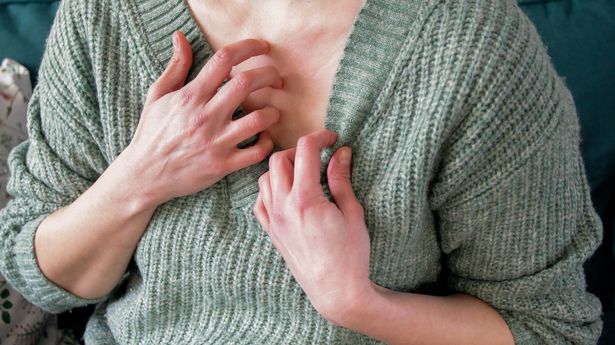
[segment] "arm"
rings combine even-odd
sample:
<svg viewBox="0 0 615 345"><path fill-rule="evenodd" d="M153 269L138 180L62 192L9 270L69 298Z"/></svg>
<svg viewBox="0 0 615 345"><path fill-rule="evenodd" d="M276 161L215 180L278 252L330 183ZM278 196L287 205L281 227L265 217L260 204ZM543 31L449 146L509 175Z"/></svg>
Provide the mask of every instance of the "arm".
<svg viewBox="0 0 615 345"><path fill-rule="evenodd" d="M443 297L431 296L387 290L369 281L369 240L363 218L363 211L352 190L349 165L338 161L344 149L337 150L328 166L328 181L336 204L329 202L318 186L319 150L335 141L334 135L322 131L302 138L296 148L273 154L270 160L270 170L259 179L260 191L254 209L254 213L316 309L331 322L391 344L557 344L566 343L595 344L601 329L599 300L586 292L582 265L599 243L602 229L592 207L578 145L578 128L571 103L561 102L569 105L553 119L545 136L532 131L512 131L495 143L485 134L475 148L506 158L478 157L481 167L469 166L470 176L457 165L453 174L449 169L462 160L446 157L442 174L452 173L454 177L442 175L435 187L432 203L439 217L442 246L450 273L449 286L460 293ZM461 134L455 145L466 145L465 140L475 141L474 136ZM521 147L505 146L509 142L526 143ZM513 155L512 150L522 150L522 155ZM466 176L462 182L454 180L460 176Z"/></svg>
<svg viewBox="0 0 615 345"><path fill-rule="evenodd" d="M385 317L389 311L411 322L407 325L393 321L375 330L382 323L358 325L364 330L391 342L404 340L389 338L406 332L408 344L416 336L407 331L413 329L422 334L414 322L432 333L427 344L457 329L455 344L478 332L492 332L484 343L491 344L497 340L510 341L510 334L516 344L595 344L601 332L601 306L598 299L586 291L583 265L600 243L602 235L600 220L592 206L587 179L579 147L580 138L578 121L573 99L551 64L545 49L531 23L514 4L499 3L498 9L484 18L494 18L502 25L491 28L481 27L477 32L490 39L481 45L479 40L469 40L474 51L484 51L487 60L480 61L481 66L492 66L467 74L467 80L476 81L462 86L471 93L462 99L463 106L450 108L466 109L441 149L438 171L430 188L430 204L435 217L445 264L449 271L448 284L451 289L465 295L435 297L383 292L374 295L374 302L368 305L364 321L371 315ZM451 51L467 48L462 37L473 37L473 32L454 35ZM509 329L503 331L502 320ZM387 328L393 333L383 334ZM412 309L403 311L402 306Z"/></svg>
<svg viewBox="0 0 615 345"><path fill-rule="evenodd" d="M391 344L409 345L414 344L490 344L494 345L503 344L515 344L511 332L503 319L491 306L477 298L464 294L456 294L448 296L433 296L392 291L373 284L373 288L368 290L368 294L361 296L358 303L350 310L342 315L340 320L332 319L336 324Z"/></svg>
<svg viewBox="0 0 615 345"><path fill-rule="evenodd" d="M8 162L11 175L6 191L14 197L0 213L0 270L11 285L30 301L48 311L57 312L73 307L101 301L84 299L74 295L52 283L39 269L34 250L34 235L41 222L54 211L69 204L88 188L106 166L107 162L99 145L101 139L95 135L100 132L96 102L90 97L93 83L91 76L79 72L91 69L89 58L80 35L85 33L84 21L71 19L84 17L79 11L84 9L74 1L64 1L59 8L51 30L41 64L38 83L35 88L27 110L29 139L12 150ZM71 242L65 240L62 247Z"/></svg>
<svg viewBox="0 0 615 345"><path fill-rule="evenodd" d="M449 273L448 285L459 294L439 297L389 291L369 283L369 244L361 207L351 191L349 168L335 160L342 154L337 151L329 164L328 177L331 192L339 209L322 195L318 179L318 150L334 141L323 135L299 141L296 151L272 154L269 171L259 181L260 192L253 211L315 308L326 318L336 324L393 344L484 344L503 343L532 344L595 344L601 330L599 299L585 291L583 264L600 242L602 233L599 219L592 206L579 146L579 129L573 100L551 65L546 53L530 23L512 3L490 2L501 6L481 18L494 18L500 24L489 31L480 26L445 41L453 46L441 50L452 54L465 49L484 52L483 69L470 69L463 65L454 74L463 93L452 90L458 103L447 107L451 113L441 147L437 149L439 166L430 188L429 203L435 217L440 244ZM428 104L424 109L437 109L436 105ZM439 27L437 22L437 32L452 32ZM312 177L297 178L298 173Z"/></svg>
<svg viewBox="0 0 615 345"><path fill-rule="evenodd" d="M470 114L461 127L464 132L453 134L457 139L446 152L466 152L469 156L446 155L441 165L440 174L433 187L431 203L436 215L445 261L449 271L449 287L461 293L442 297L395 292L373 285L342 304L352 306L347 309L331 308L335 312L327 315L338 324L392 344L507 344L591 344L595 344L601 332L601 307L598 299L586 291L583 264L600 243L602 231L599 219L592 206L586 177L580 153L578 125L574 108L563 86L550 69L542 72L551 88L558 90L553 100L545 96L537 98L556 105L552 113L540 110L548 108L538 102L532 107L537 112L520 116L503 111L507 108L517 112L516 108L504 103L500 112ZM510 99L511 105L519 102L525 90L521 89ZM488 116L493 127L479 130ZM535 124L524 131L514 130L526 123ZM493 140L498 128L511 128ZM477 140L473 133L482 133Z"/></svg>
<svg viewBox="0 0 615 345"><path fill-rule="evenodd" d="M443 179L435 186L432 203L438 218L443 250L447 256L446 263L450 271L449 286L455 290L475 296L495 308L509 326L517 344L564 344L595 344L601 332L601 306L598 299L586 291L586 287L583 265L600 243L603 229L591 202L589 189L579 148L579 129L573 105L559 80L551 78L552 87L561 91L552 100L545 96L539 98L557 104L553 114L536 106L537 113L528 115L527 121L534 124L545 123L544 127L535 125L526 131L512 131L501 137L498 143L478 142L486 149L467 170L475 169L472 173L462 173L463 182ZM456 163L448 159L442 173L447 174ZM507 126L501 122L516 121L519 117L511 116L494 126ZM470 138L464 135L458 143L465 146Z"/></svg>
<svg viewBox="0 0 615 345"><path fill-rule="evenodd" d="M259 180L260 191L254 209L254 213L314 306L322 316L337 326L345 327L390 344L514 344L512 336L504 320L492 307L476 298L462 294L440 297L398 292L383 288L369 281L369 257L370 245L362 207L354 195L350 180L350 153L347 147L338 149L331 158L328 168L328 179L335 204L328 201L319 185L319 150L335 141L335 133L320 131L301 138L296 148L272 154L269 170ZM344 153L348 153L346 163L341 159Z"/></svg>
<svg viewBox="0 0 615 345"><path fill-rule="evenodd" d="M119 283L137 246L138 242L155 210L156 206L147 201L146 196L141 196L135 187L139 185L136 173L130 166L130 158L126 155L120 155L95 183L72 203L54 212L42 221L35 233L34 246L36 258L43 274L51 281L70 292L82 298L95 300L104 297Z"/></svg>
<svg viewBox="0 0 615 345"><path fill-rule="evenodd" d="M244 40L223 48L207 64L193 81L184 85L191 63L191 48L183 35L177 33L174 38L175 48L173 57L161 77L150 87L138 127L130 144L107 168L101 149L103 140L91 134L103 132L87 126L97 122L94 85L85 39L83 4L76 0L63 2L55 21L41 67L40 80L28 110L30 140L17 147L9 159L12 175L8 190L15 198L0 213L0 232L1 244L0 269L12 285L28 299L48 311L59 312L76 306L103 301L121 279L139 240L157 206L171 199L195 193L212 185L231 172L263 160L272 148L271 138L262 134L253 146L239 150L236 144L268 128L280 116L275 108L257 110L236 121L231 120L233 111L251 92L266 87L281 85L281 78L274 68L253 69L238 75L216 92L232 67L253 56L268 53L268 44L257 40ZM203 111L205 103L212 106Z"/></svg>
<svg viewBox="0 0 615 345"><path fill-rule="evenodd" d="M448 271L448 284L451 289L480 299L497 311L507 324L517 344L595 344L601 332L601 306L598 298L587 292L583 266L602 240L602 227L598 216L593 208L584 166L580 151L580 131L574 100L552 65L544 47L530 21L514 4L503 6L508 12L504 22L508 28L495 30L495 37L509 41L509 47L499 44L483 47L497 67L476 73L475 78L482 82L473 85L478 97L466 101L466 109L458 125L443 148L438 170L430 190L430 204L435 216Z"/></svg>
<svg viewBox="0 0 615 345"><path fill-rule="evenodd" d="M346 316L349 320L340 322L355 330L393 344L469 343L474 344L512 343L519 344L596 344L601 332L601 306L598 299L586 291L583 265L600 243L602 235L600 220L592 206L587 179L579 147L579 125L572 97L554 70L529 20L513 10L505 18L514 36L508 37L510 46L524 49L509 49L495 44L484 48L497 67L487 73L482 71L474 77L482 83L472 87L480 97L465 99L467 111L443 147L438 171L431 186L430 203L435 217L448 274L448 286L459 294L443 297L422 296L371 288ZM503 33L496 31L493 37L501 37Z"/></svg>

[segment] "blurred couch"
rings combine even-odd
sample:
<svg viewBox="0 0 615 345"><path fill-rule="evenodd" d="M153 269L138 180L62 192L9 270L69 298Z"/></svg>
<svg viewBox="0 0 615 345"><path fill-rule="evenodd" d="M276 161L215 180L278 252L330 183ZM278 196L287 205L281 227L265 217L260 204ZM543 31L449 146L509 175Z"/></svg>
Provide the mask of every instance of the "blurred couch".
<svg viewBox="0 0 615 345"><path fill-rule="evenodd" d="M575 98L581 125L582 144L581 149L592 193L592 199L604 225L604 241L596 253L586 264L588 289L600 297L603 305L605 326L600 344L615 344L615 315L613 311L615 295L615 244L613 240L615 211L615 0L520 0L519 5L534 23L548 49L556 68ZM55 0L0 0L0 60L9 57L23 63L31 72L32 81L36 84L36 77L46 38L59 2ZM73 328L76 334L81 334L92 308L86 307L59 315L60 326Z"/></svg>

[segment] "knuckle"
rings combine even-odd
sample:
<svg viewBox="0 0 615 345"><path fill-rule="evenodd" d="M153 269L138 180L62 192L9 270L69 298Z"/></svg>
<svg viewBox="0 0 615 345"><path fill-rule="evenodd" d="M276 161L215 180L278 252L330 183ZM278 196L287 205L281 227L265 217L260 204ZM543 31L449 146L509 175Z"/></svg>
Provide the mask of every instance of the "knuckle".
<svg viewBox="0 0 615 345"><path fill-rule="evenodd" d="M271 161L276 162L276 163L281 161L283 157L283 152L279 151L274 153L273 153L270 159Z"/></svg>
<svg viewBox="0 0 615 345"><path fill-rule="evenodd" d="M242 72L233 78L234 82L234 88L239 91L246 91L250 89L252 81L248 74L244 72Z"/></svg>
<svg viewBox="0 0 615 345"><path fill-rule="evenodd" d="M155 83L151 84L147 92L146 98L149 99L153 98L159 94L160 94L160 87L159 87L157 82L153 82Z"/></svg>
<svg viewBox="0 0 615 345"><path fill-rule="evenodd" d="M266 117L264 113L260 110L256 110L258 111L255 111L246 119L247 123L247 127L251 129L258 129L266 125Z"/></svg>
<svg viewBox="0 0 615 345"><path fill-rule="evenodd" d="M306 193L302 193L300 192L298 193L293 193L290 200L295 209L299 211L299 213L304 213L311 205L312 199L313 198Z"/></svg>
<svg viewBox="0 0 615 345"><path fill-rule="evenodd" d="M348 172L344 171L333 171L330 177L331 179L331 180L339 182L340 181L346 181L350 179L350 175Z"/></svg>
<svg viewBox="0 0 615 345"><path fill-rule="evenodd" d="M213 59L215 64L220 65L231 65L232 59L232 52L230 48L228 47L222 47L214 54Z"/></svg>
<svg viewBox="0 0 615 345"><path fill-rule="evenodd" d="M227 169L226 164L222 161L216 161L211 164L209 168L210 173L216 176L221 176L226 175Z"/></svg>
<svg viewBox="0 0 615 345"><path fill-rule="evenodd" d="M273 153L269 159L269 165L270 169L271 169L276 166L279 166L283 158L283 153L279 151L274 153Z"/></svg>
<svg viewBox="0 0 615 345"><path fill-rule="evenodd" d="M184 87L180 90L179 95L180 105L185 105L189 103L195 98L195 94L193 90L188 87Z"/></svg>
<svg viewBox="0 0 615 345"><path fill-rule="evenodd" d="M299 138L297 142L297 149L307 149L311 148L314 144L314 139L312 136L308 135L307 135Z"/></svg>
<svg viewBox="0 0 615 345"><path fill-rule="evenodd" d="M170 62L170 66L182 68L188 67L188 61L182 56L178 54L174 54L171 59Z"/></svg>
<svg viewBox="0 0 615 345"><path fill-rule="evenodd" d="M263 189L262 188L266 182L268 178L268 172L267 172L263 174L258 178L258 184L261 189Z"/></svg>
<svg viewBox="0 0 615 345"><path fill-rule="evenodd" d="M364 207L358 202L354 202L352 208L353 206L353 211L358 215L364 215L365 211Z"/></svg>
<svg viewBox="0 0 615 345"><path fill-rule="evenodd" d="M191 136L191 135L195 133L201 125L203 121L203 115L201 114L195 114L197 115L187 117L187 124L184 130L185 130L186 134Z"/></svg>
<svg viewBox="0 0 615 345"><path fill-rule="evenodd" d="M284 210L280 207L275 207L271 210L271 214L270 217L272 221L273 222L279 225L281 225L285 223L286 217Z"/></svg>
<svg viewBox="0 0 615 345"><path fill-rule="evenodd" d="M170 60L169 65L173 66L177 65L181 63L181 59L176 52L175 54L173 54Z"/></svg>

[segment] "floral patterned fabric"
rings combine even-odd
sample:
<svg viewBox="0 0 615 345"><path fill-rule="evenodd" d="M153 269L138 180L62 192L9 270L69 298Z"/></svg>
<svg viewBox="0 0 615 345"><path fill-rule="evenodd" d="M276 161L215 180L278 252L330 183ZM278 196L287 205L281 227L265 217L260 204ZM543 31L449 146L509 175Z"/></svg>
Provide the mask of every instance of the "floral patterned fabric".
<svg viewBox="0 0 615 345"><path fill-rule="evenodd" d="M8 169L6 160L10 151L13 147L27 138L26 121L26 112L27 104L32 94L32 89L28 70L24 67L11 59L4 59L0 67L0 208L5 206L9 196L6 192L6 186L8 179Z"/></svg>
<svg viewBox="0 0 615 345"><path fill-rule="evenodd" d="M0 312L1 316L0 327L0 343L4 345L28 345L32 344L51 345L78 345L79 343L69 331L61 330L58 328L56 315L47 313L27 301L17 292L11 288L4 278L0 274Z"/></svg>
<svg viewBox="0 0 615 345"><path fill-rule="evenodd" d="M0 272L0 345L27 345L31 344L52 345L69 345L80 344L69 331L63 331L58 328L56 315L50 314L31 304L9 285ZM9 198L6 189L9 174L6 160L10 151L14 146L27 139L26 120L26 111L28 102L32 94L32 89L28 70L17 62L5 58L0 66L0 208L5 206Z"/></svg>

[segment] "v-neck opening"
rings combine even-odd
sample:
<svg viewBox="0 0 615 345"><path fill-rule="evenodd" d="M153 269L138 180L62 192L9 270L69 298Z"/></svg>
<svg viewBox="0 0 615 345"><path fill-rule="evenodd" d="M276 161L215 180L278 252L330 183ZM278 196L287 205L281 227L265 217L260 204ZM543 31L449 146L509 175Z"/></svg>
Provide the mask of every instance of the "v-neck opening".
<svg viewBox="0 0 615 345"><path fill-rule="evenodd" d="M328 98L326 112L324 118L324 128L338 133L338 141L333 145L322 150L321 158L321 181L326 183L326 166L335 149L345 145L352 145L363 123L367 119L375 101L383 87L399 50L407 35L409 27L408 23L418 10L418 5L406 0L390 3L385 0L364 0L355 18L346 40L335 71ZM142 19L144 32L152 49L149 56L158 66L157 77L171 57L172 53L171 34L177 30L183 31L193 50L193 64L187 80L192 80L213 54L213 49L206 40L186 0L145 0L136 2L136 7ZM260 162L229 174L223 180L226 185L232 205L241 205L254 199L258 189L257 180L268 168L268 158ZM381 48L374 38L386 41ZM370 24L374 22L383 23L377 27ZM254 137L246 142L255 142ZM400 12L400 7L408 9ZM277 146L274 151L282 150Z"/></svg>
<svg viewBox="0 0 615 345"><path fill-rule="evenodd" d="M227 184L228 197L235 206L242 206L244 201L249 202L249 197L257 193L259 189L257 183L259 177L268 170L268 161L271 154L275 152L284 150L280 147L276 145L269 156L262 161L231 173L224 178ZM352 39L356 26L362 19L367 3L371 0L364 0L354 18L349 32L345 38L341 56L338 61L330 88L327 101L327 105L324 117L324 128L335 131L332 127L336 120L330 115L339 113L340 109L332 109L337 104L331 102L335 92L339 76L342 72L347 52L352 43ZM215 53L213 47L208 42L204 33L201 29L191 9L186 0L180 0L185 9L190 15L191 23L198 29L199 35L203 42L209 57ZM327 161L327 151L331 151L333 147L323 150L321 157L321 179L324 172L322 167L324 167ZM257 141L257 137L254 136L243 141L241 146L246 146ZM344 141L339 132L338 134L338 142ZM240 106L233 117L243 110Z"/></svg>

